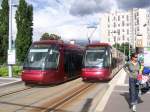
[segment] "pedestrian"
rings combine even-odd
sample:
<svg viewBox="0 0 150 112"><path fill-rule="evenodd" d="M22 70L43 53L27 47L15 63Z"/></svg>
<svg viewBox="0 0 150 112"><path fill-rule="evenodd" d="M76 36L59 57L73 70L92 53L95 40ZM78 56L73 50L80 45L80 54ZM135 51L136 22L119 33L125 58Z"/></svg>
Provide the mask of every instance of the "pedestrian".
<svg viewBox="0 0 150 112"><path fill-rule="evenodd" d="M125 64L125 71L128 73L129 77L129 92L130 106L132 107L132 111L136 112L134 111L136 111L136 106L138 102L138 98L139 88L138 86L140 85L137 85L137 77L139 72L140 66L140 65L137 58L138 58L138 54L137 53L133 53L131 56L130 60Z"/></svg>

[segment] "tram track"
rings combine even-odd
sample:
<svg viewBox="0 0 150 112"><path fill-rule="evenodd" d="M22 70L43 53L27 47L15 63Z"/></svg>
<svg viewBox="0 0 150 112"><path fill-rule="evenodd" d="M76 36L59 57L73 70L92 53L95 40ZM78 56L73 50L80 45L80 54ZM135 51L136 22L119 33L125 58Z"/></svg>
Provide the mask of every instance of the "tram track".
<svg viewBox="0 0 150 112"><path fill-rule="evenodd" d="M50 87L56 86L58 85L54 85L50 86L52 85L46 86L42 85L44 86L36 85L31 85L27 86L22 82L21 82L7 86L2 87L4 88L0 88L1 93L0 91L0 97L2 97L17 93L27 90L40 87L46 88L45 87L49 88ZM79 82L78 80L77 82Z"/></svg>
<svg viewBox="0 0 150 112"><path fill-rule="evenodd" d="M17 83L16 85L5 87L3 89L8 90L0 93L0 97L3 97L8 95L15 94L15 93L19 93L19 92L25 91L31 89L31 87L26 87L26 86L24 86L24 84L22 86L21 83ZM17 86L19 86L18 88ZM0 90L2 91L1 89ZM14 87L13 87L14 86ZM12 89L13 88L13 89Z"/></svg>
<svg viewBox="0 0 150 112"><path fill-rule="evenodd" d="M3 95L1 93L0 102L0 112L41 112L52 112L58 110L63 110L61 109L67 107L68 103L71 104L71 102L76 102L76 99L78 99L83 96L85 96L91 92L95 93L93 91L97 89L98 85L99 87L103 85L99 84L93 83L88 83L82 82L82 78L78 80L69 82L68 84L66 83L56 86L47 86L49 87L43 86L28 87L24 90L23 87L27 87L26 86L17 87L21 89L19 89L16 91L10 91ZM94 88L95 88L96 86L96 89L91 89ZM22 89L20 88L22 87Z"/></svg>
<svg viewBox="0 0 150 112"><path fill-rule="evenodd" d="M61 97L54 98L54 99L47 102L40 106L40 108L36 108L31 110L30 112L52 112L59 109L60 108L68 102L69 102L79 96L86 91L96 85L97 84L91 83L87 84L83 84L77 87L72 90L68 91L66 94L59 96Z"/></svg>
<svg viewBox="0 0 150 112"><path fill-rule="evenodd" d="M17 83L17 85L10 86L6 88L2 88L1 90L5 90L2 94L1 92L0 103L0 111L7 112L18 112L18 110L24 110L24 108L29 108L31 109L35 107L39 108L37 107L39 106L33 106L35 105L42 102L45 102L45 100L50 99L52 99L56 97L61 95L62 94L67 92L62 90L69 90L73 88L77 87L82 84L81 79L77 79L77 80L65 83L60 85L52 86L36 86L29 88L31 87L23 88L27 86L19 85L19 88ZM4 105L9 108L2 108L1 109L2 105ZM8 90L9 89L11 90Z"/></svg>

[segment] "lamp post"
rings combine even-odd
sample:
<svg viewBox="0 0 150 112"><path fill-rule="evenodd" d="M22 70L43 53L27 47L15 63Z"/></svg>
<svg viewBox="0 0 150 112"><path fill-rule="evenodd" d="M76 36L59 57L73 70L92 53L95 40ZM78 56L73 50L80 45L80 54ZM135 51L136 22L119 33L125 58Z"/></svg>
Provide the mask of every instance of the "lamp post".
<svg viewBox="0 0 150 112"><path fill-rule="evenodd" d="M16 57L15 54L15 49L12 49L12 8L13 6L16 7L19 5L12 5L12 0L9 0L9 32L8 47L8 52L7 56L8 66L8 76L11 78L13 74L12 73L12 65L15 64Z"/></svg>
<svg viewBox="0 0 150 112"><path fill-rule="evenodd" d="M129 49L128 56L130 60L131 49L130 51L130 37L129 40L128 45L129 43L128 48Z"/></svg>
<svg viewBox="0 0 150 112"><path fill-rule="evenodd" d="M12 47L12 0L9 0L9 39L8 43L9 41L8 52L8 57L9 55L9 51L11 51ZM8 61L8 72L9 70L8 74L9 72L9 77L12 77L12 66L11 63L10 65Z"/></svg>

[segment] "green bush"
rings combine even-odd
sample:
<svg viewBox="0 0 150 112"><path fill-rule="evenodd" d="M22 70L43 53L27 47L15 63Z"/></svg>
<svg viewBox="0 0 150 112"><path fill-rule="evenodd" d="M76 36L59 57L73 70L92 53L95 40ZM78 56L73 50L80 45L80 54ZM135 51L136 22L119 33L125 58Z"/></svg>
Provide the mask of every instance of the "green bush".
<svg viewBox="0 0 150 112"><path fill-rule="evenodd" d="M8 75L8 68L5 66L6 67L2 66L0 68L0 76L3 77L9 76Z"/></svg>
<svg viewBox="0 0 150 112"><path fill-rule="evenodd" d="M20 66L14 66L13 69L13 76L16 77L20 77L22 71L22 67Z"/></svg>
<svg viewBox="0 0 150 112"><path fill-rule="evenodd" d="M13 77L20 77L22 69L22 67L20 66L13 66ZM0 77L8 77L8 67L6 66L1 66L0 69Z"/></svg>

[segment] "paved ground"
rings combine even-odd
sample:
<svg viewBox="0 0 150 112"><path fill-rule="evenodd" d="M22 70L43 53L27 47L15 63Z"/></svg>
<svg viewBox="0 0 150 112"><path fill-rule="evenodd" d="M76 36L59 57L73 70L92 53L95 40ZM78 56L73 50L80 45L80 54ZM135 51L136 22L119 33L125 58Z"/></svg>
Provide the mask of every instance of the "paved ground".
<svg viewBox="0 0 150 112"><path fill-rule="evenodd" d="M120 85L119 84L115 86L115 87L112 92L106 105L105 106L104 111L102 112L131 112L130 106L129 105L128 84L127 85L128 81L128 77L125 78L125 83ZM150 92L146 92L148 93L142 95L141 100L139 100L139 102L137 106L137 112L150 112Z"/></svg>
<svg viewBox="0 0 150 112"><path fill-rule="evenodd" d="M19 78L4 78L0 77L0 86L2 86L10 84L21 81L21 79Z"/></svg>

